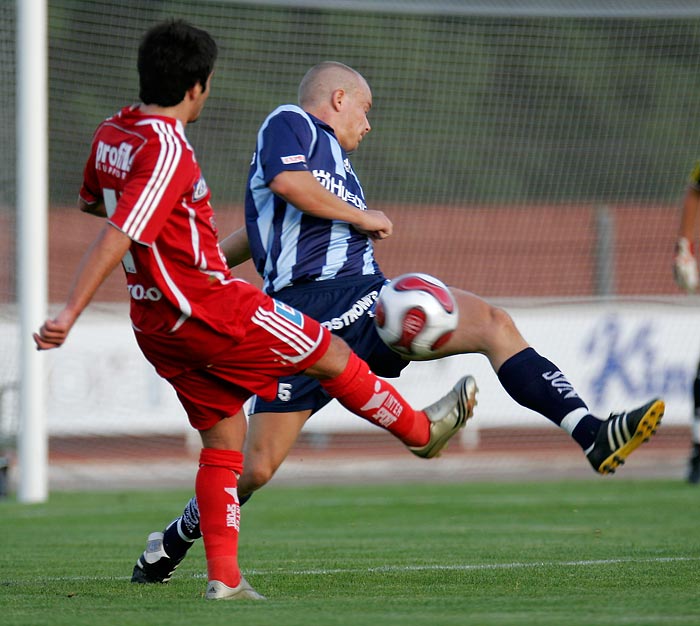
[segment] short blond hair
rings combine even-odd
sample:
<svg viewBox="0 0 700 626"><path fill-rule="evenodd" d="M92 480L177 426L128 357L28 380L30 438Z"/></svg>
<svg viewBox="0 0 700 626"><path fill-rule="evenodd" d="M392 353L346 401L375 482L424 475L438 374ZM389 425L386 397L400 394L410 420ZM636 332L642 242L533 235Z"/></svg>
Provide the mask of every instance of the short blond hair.
<svg viewBox="0 0 700 626"><path fill-rule="evenodd" d="M331 95L336 89L343 89L348 92L352 92L366 85L366 81L362 75L352 68L342 63L334 61L324 61L309 69L300 83L298 90L298 104L303 108L314 106Z"/></svg>

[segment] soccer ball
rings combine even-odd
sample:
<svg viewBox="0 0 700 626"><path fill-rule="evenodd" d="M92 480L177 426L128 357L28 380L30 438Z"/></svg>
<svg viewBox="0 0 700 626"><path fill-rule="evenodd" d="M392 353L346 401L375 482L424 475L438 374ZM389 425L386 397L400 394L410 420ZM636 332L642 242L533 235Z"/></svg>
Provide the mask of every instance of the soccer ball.
<svg viewBox="0 0 700 626"><path fill-rule="evenodd" d="M378 297L375 313L375 323L380 338L394 351L411 360L424 360L434 358L436 350L445 344L458 326L458 306L453 296L445 284L435 277L422 273L410 273L399 276L384 286Z"/></svg>

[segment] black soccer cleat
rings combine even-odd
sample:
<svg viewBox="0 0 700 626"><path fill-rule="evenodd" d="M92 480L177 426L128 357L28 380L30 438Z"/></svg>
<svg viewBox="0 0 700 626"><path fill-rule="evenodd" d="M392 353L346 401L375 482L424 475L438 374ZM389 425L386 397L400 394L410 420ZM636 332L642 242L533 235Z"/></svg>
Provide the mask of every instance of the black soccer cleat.
<svg viewBox="0 0 700 626"><path fill-rule="evenodd" d="M602 474L614 473L617 467L623 464L628 456L643 443L649 440L656 431L664 414L665 404L661 399L655 399L641 407L630 411L617 414L611 414L609 418L603 422L594 443L586 453L587 458L595 470Z"/></svg>
<svg viewBox="0 0 700 626"><path fill-rule="evenodd" d="M140 583L144 584L159 583L167 583L171 578L175 570L184 558L184 554L180 559L176 560L170 558L165 551L163 545L163 532L152 532L148 537L146 549L138 559L134 567L131 580L132 583Z"/></svg>

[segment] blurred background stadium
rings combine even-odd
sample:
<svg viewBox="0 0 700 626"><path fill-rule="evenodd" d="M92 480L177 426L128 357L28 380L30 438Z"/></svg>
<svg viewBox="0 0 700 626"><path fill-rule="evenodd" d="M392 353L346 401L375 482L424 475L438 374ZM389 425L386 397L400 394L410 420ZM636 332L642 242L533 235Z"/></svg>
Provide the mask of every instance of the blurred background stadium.
<svg viewBox="0 0 700 626"><path fill-rule="evenodd" d="M507 307L535 347L559 363L594 409L606 412L662 394L669 407L665 424L637 467L681 476L688 448L692 377L700 350L698 299L680 294L672 281L671 259L686 176L700 155L700 128L696 104L700 90L700 8L696 2L502 1L251 1L201 0L101 1L49 0L49 302L57 304L65 297L76 263L101 224L74 209L84 163L95 125L122 106L138 100L135 52L144 29L165 18L182 17L211 32L221 48L212 93L201 121L187 128L211 190L222 236L241 224L245 179L258 125L277 104L296 101L296 86L308 67L325 59L341 60L362 72L373 89L372 132L353 159L371 207L384 209L395 222L395 237L378 245L378 256L388 276L411 270L425 271ZM122 277L118 271L102 288L68 345L49 359L50 478L54 486L90 482L95 467L109 467L111 481L138 484L190 481L194 471L192 438L178 404L141 358L130 335ZM393 439L365 424L356 424L333 405L312 420L281 475L318 479L432 475L460 479L539 469L546 475L580 471L593 477L580 454L565 436L506 397L482 356L412 366L398 386L414 402L439 394L465 369L476 372L482 392L474 429L433 465L408 457ZM0 148L0 444L12 459L17 426L16 123L16 2L0 0ZM236 273L259 284L251 266L244 265ZM367 453L376 460L370 471L362 459Z"/></svg>

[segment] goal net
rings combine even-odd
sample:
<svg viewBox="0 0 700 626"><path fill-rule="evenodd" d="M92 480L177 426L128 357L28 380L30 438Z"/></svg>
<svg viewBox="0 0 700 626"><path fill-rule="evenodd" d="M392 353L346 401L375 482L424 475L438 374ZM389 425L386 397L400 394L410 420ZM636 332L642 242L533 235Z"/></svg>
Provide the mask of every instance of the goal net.
<svg viewBox="0 0 700 626"><path fill-rule="evenodd" d="M422 270L507 307L532 343L563 368L594 409L607 412L656 394L666 397L670 422L685 426L690 415L690 383L700 348L695 298L682 296L672 282L671 261L681 199L689 172L700 153L700 128L695 107L700 89L700 11L696 3L608 2L303 1L160 0L156 2L53 0L49 1L50 257L50 303L62 303L79 259L101 223L74 208L92 133L101 120L138 98L135 52L144 29L166 18L184 18L212 33L220 48L212 92L201 120L186 129L210 186L222 236L241 225L245 181L258 125L277 104L295 102L297 85L308 67L322 60L339 60L361 71L373 89L372 132L352 158L371 207L385 210L395 225L395 235L376 249L386 275ZM160 444L164 458L180 445L188 426L176 401L137 352L130 333L123 277L115 272L60 354L51 355L49 423L52 454L157 455ZM14 415L16 307L14 150L17 135L12 87L0 94L0 243L0 355L0 427ZM481 378L483 417L478 429L544 422L507 398L483 357L470 356L430 366L416 365L400 389L417 402L441 394L448 378L467 368ZM350 451L356 438L376 434L330 412L312 419L301 441L319 448L338 441ZM0 74L5 85L15 85L14 3L0 2ZM238 275L260 284L250 264L235 269Z"/></svg>

